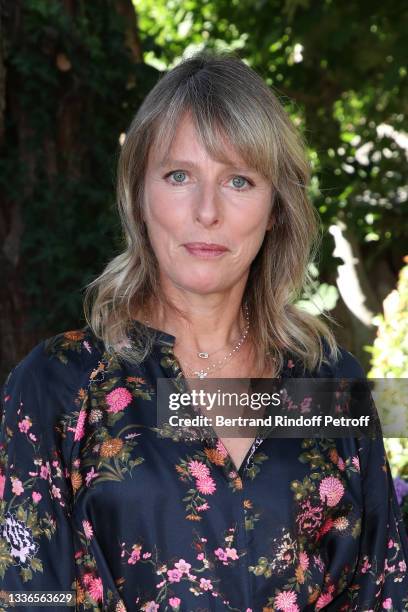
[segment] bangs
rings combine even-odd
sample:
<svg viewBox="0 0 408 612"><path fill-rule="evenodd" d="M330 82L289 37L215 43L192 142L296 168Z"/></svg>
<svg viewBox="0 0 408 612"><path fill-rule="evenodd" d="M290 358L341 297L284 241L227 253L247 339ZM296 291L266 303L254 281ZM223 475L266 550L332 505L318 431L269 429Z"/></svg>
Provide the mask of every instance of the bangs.
<svg viewBox="0 0 408 612"><path fill-rule="evenodd" d="M239 166L243 164L260 175L273 185L277 184L277 168L273 161L276 157L276 142L272 142L261 126L255 112L251 115L237 113L237 102L232 109L228 109L228 104L208 96L202 97L184 95L180 101L180 90L178 96L172 99L165 113L156 118L153 128L153 138L152 147L159 148L162 153L161 163L169 157L171 147L178 127L183 118L187 115L191 117L201 143L209 155L215 160L221 163ZM236 154L236 158L232 159L228 148L232 148Z"/></svg>

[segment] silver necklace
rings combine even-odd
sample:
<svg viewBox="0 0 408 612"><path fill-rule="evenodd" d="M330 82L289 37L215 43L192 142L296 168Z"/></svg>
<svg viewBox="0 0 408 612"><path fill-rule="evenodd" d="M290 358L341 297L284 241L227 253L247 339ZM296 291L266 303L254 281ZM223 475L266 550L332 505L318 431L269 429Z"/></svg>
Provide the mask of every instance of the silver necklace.
<svg viewBox="0 0 408 612"><path fill-rule="evenodd" d="M248 335L249 329L249 310L247 305L245 303L244 307L246 323L242 334L238 341L231 351L228 353L221 359L209 365L208 367L197 370L192 369L186 362L189 370L185 369L187 377L191 377L206 378L210 372L217 371L224 367L229 360L238 352ZM209 352L197 352L198 357L207 359L209 356ZM147 325L151 326L151 322L144 320Z"/></svg>

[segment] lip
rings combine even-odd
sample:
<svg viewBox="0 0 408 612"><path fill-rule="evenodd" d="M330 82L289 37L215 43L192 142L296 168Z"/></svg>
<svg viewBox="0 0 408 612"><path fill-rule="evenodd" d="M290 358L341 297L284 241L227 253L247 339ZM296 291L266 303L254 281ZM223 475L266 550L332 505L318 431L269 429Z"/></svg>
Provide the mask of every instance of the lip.
<svg viewBox="0 0 408 612"><path fill-rule="evenodd" d="M204 258L208 258L220 256L228 250L225 246L219 244L213 243L193 242L195 243L187 243L183 245L190 254Z"/></svg>

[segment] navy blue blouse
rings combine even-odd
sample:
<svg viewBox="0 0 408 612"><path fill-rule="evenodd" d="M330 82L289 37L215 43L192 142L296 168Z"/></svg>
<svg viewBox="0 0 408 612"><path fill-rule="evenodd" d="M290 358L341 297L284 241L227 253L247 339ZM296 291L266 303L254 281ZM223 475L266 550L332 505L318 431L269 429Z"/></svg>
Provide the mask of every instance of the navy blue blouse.
<svg viewBox="0 0 408 612"><path fill-rule="evenodd" d="M175 337L160 331L150 356L137 368L109 355L87 326L80 330L65 332L40 342L10 373L3 387L0 450L0 610L8 609L8 591L22 592L19 610L43 610L26 596L42 591L76 591L76 610L123 612L127 610L199 612L210 611L259 612L349 611L408 610L408 545L382 438L256 438L238 471L220 439L176 440L158 432L156 417L156 380L161 377L182 378L182 371L173 352ZM311 374L318 377L365 377L357 359L342 348L340 361ZM287 356L282 376L296 376L296 364Z"/></svg>

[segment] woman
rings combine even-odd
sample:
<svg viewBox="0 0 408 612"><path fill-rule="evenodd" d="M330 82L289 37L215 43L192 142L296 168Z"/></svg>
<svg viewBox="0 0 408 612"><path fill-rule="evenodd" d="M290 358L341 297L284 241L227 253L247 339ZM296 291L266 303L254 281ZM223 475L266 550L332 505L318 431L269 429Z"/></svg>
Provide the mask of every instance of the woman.
<svg viewBox="0 0 408 612"><path fill-rule="evenodd" d="M1 458L3 488L3 535L0 563L4 591L76 591L77 610L284 611L328 610L333 611L408 610L407 540L381 438L252 438L222 437L183 439L158 426L156 415L156 383L172 377L182 388L187 378L342 378L365 377L357 359L337 345L326 324L293 305L307 280L307 268L318 238L318 222L306 192L310 174L303 142L274 95L258 75L233 54L199 54L180 63L157 83L135 116L122 147L118 175L118 203L127 245L88 288L85 301L86 327L44 340L11 372L4 386Z"/></svg>

